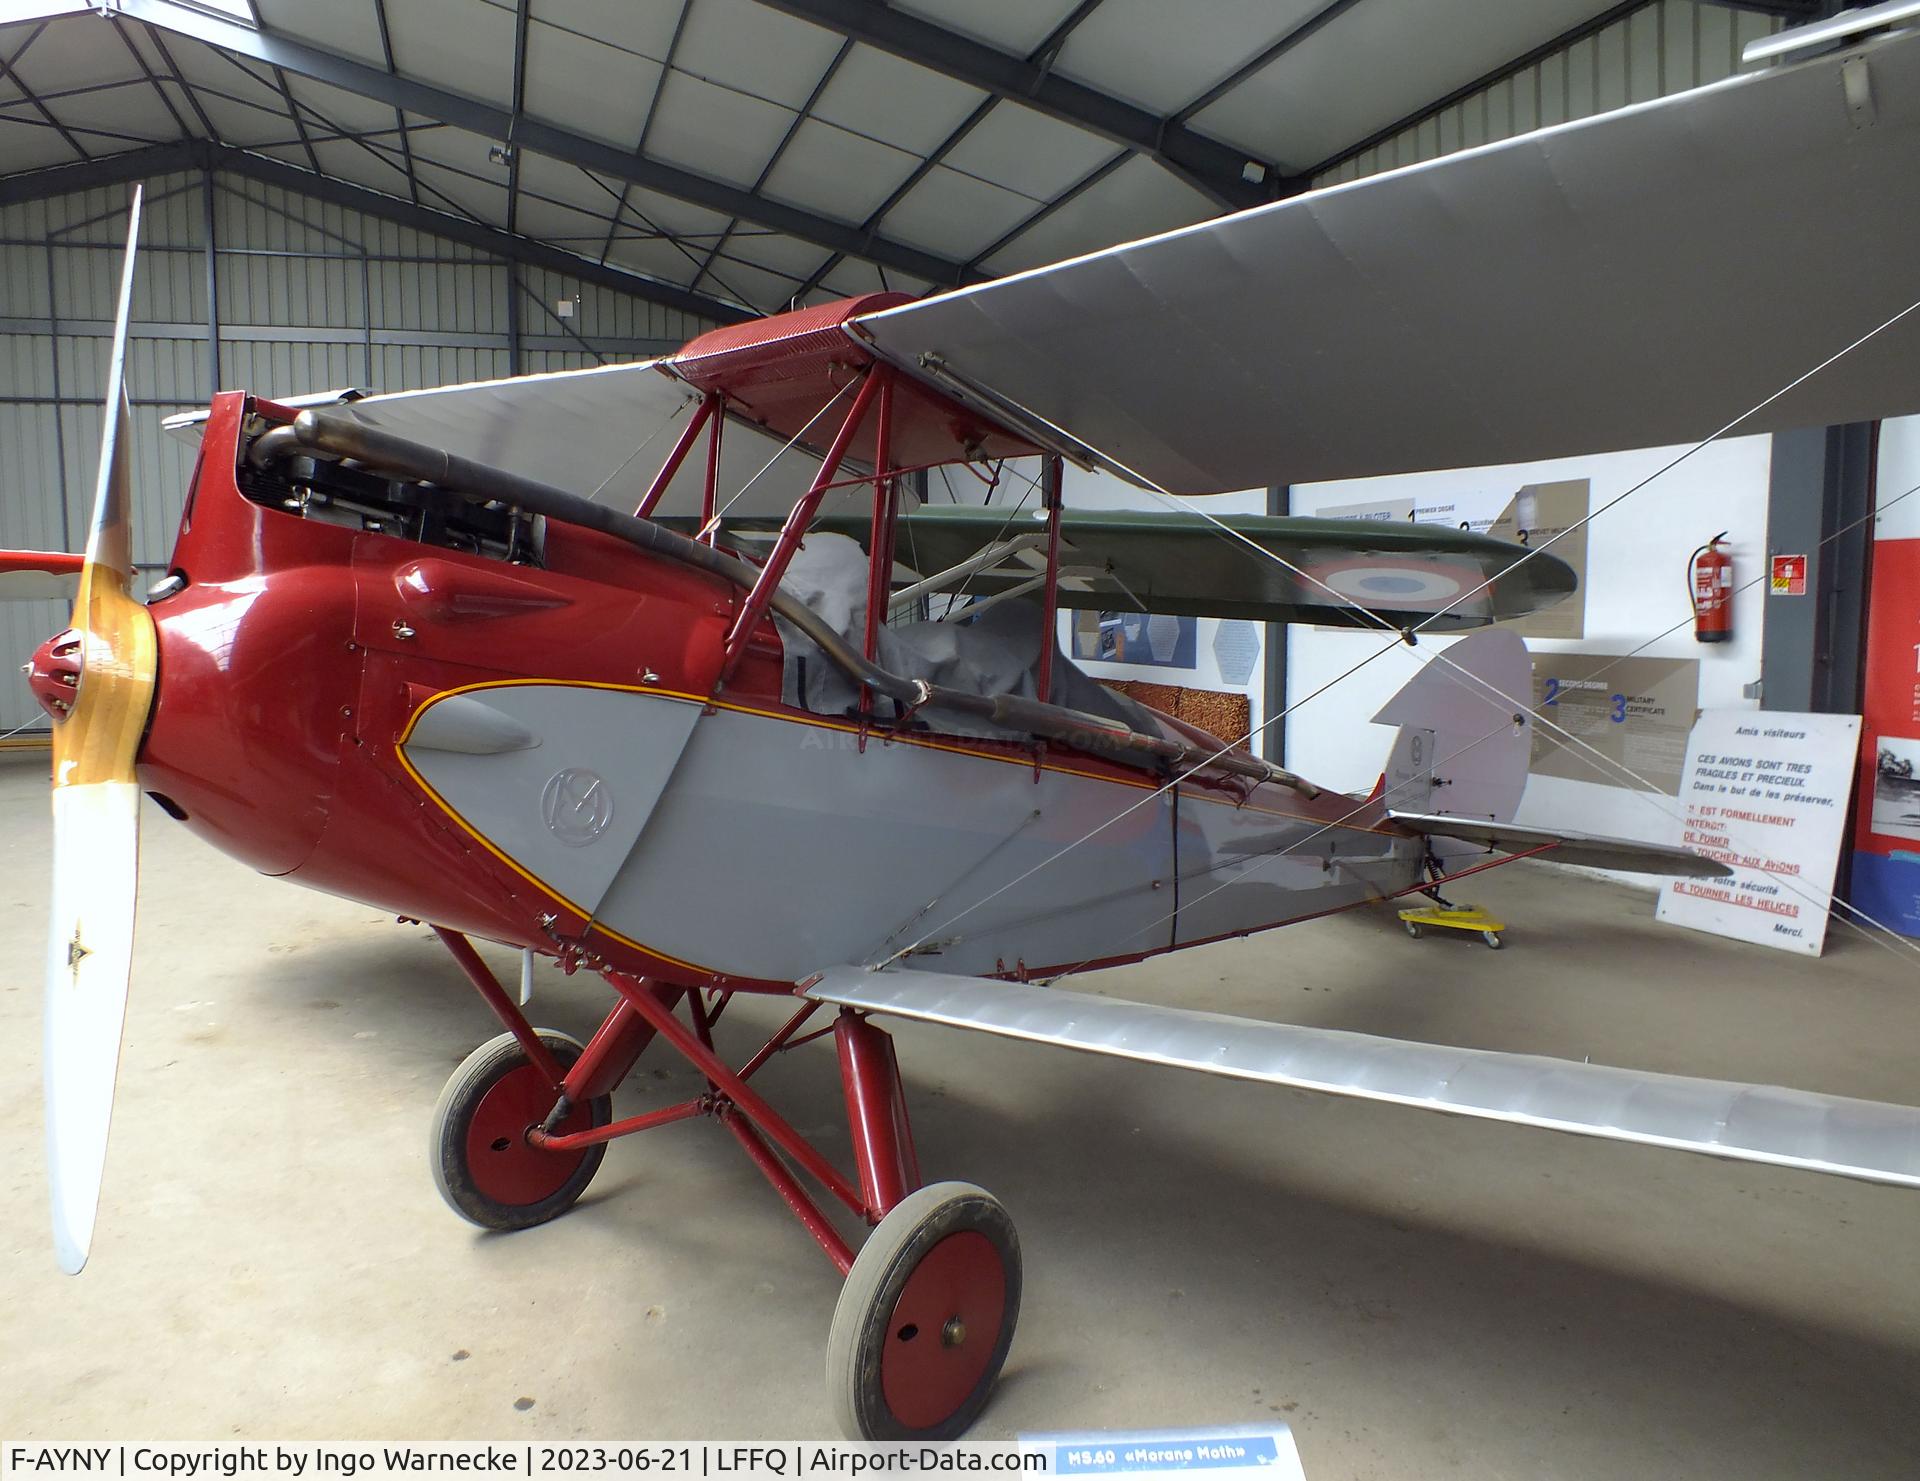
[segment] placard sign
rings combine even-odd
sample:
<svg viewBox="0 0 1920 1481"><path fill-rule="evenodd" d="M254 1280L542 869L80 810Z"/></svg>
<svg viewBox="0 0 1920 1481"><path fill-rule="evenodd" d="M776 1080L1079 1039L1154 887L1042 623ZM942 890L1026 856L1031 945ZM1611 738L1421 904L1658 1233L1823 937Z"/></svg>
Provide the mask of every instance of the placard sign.
<svg viewBox="0 0 1920 1481"><path fill-rule="evenodd" d="M1021 1451L1045 1455L1053 1476L1124 1476L1134 1481L1155 1477L1181 1477L1188 1481L1225 1481L1257 1474L1264 1481L1306 1481L1290 1427L1282 1424L1174 1430L1026 1434L1019 1437Z"/></svg>
<svg viewBox="0 0 1920 1481"><path fill-rule="evenodd" d="M1856 760L1860 722L1859 717L1738 710L1703 711L1692 732L1680 799L1686 811L1683 844L1735 868L1728 879L1670 879L1662 889L1656 916L1663 921L1810 955L1821 953Z"/></svg>
<svg viewBox="0 0 1920 1481"><path fill-rule="evenodd" d="M1775 555L1771 557L1770 594L1776 596L1804 596L1807 592L1808 557L1804 554L1789 555Z"/></svg>
<svg viewBox="0 0 1920 1481"><path fill-rule="evenodd" d="M1697 659L1674 659L1582 653L1542 652L1533 654L1534 706L1545 723L1535 725L1530 769L1533 774L1622 787L1636 786L1628 771L1672 797L1680 793L1690 731L1697 713L1699 666Z"/></svg>

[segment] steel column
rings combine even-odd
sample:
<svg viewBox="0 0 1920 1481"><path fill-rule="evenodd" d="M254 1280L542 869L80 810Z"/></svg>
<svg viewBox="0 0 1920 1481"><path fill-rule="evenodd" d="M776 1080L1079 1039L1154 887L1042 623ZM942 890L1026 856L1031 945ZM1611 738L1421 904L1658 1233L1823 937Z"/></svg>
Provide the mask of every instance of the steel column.
<svg viewBox="0 0 1920 1481"><path fill-rule="evenodd" d="M1286 754L1286 720L1277 718L1285 713L1288 703L1289 628L1287 624L1268 622L1265 627L1262 721L1263 728L1254 748L1256 754L1278 765L1284 765ZM1291 514L1291 487L1286 485L1269 487L1266 512L1270 516L1285 516Z"/></svg>
<svg viewBox="0 0 1920 1481"><path fill-rule="evenodd" d="M221 387L216 228L215 219L215 184L212 170L205 170L202 176L202 206L205 264L205 283L207 299L207 360L209 379L208 399L219 392Z"/></svg>
<svg viewBox="0 0 1920 1481"><path fill-rule="evenodd" d="M50 386L54 402L53 423L55 437L56 469L59 485L62 550L74 549L71 519L68 468L63 420L59 407L64 403L60 373L60 338L57 299L57 284L53 258L54 246L50 238L46 243L46 278L47 282L50 361Z"/></svg>

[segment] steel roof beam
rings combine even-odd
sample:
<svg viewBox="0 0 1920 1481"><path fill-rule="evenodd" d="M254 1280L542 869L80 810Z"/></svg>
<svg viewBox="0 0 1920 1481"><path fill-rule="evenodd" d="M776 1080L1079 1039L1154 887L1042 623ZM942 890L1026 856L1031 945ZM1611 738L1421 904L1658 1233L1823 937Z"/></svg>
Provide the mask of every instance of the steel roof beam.
<svg viewBox="0 0 1920 1481"><path fill-rule="evenodd" d="M754 317L749 310L593 261L587 257L357 185L313 173L282 161L198 139L173 142L0 178L0 207L190 170L227 172L466 245L507 261L544 268L712 321L730 324Z"/></svg>
<svg viewBox="0 0 1920 1481"><path fill-rule="evenodd" d="M513 136L524 109L528 36L531 0L518 0L515 17L515 34L512 63L512 100L506 144L508 173L506 230L518 234L517 216L520 187L519 153Z"/></svg>
<svg viewBox="0 0 1920 1481"><path fill-rule="evenodd" d="M760 196L747 189L642 156L534 118L522 117L515 126L509 109L461 95L351 58L166 0L119 0L110 17L125 17L288 72L497 140L512 139L515 146L791 235L832 250L843 250L940 284L962 281L961 263L887 238L865 238L856 226Z"/></svg>
<svg viewBox="0 0 1920 1481"><path fill-rule="evenodd" d="M397 105L394 110L411 198L415 205L420 205L420 191L411 150L409 134L404 112ZM374 0L374 10L380 37L382 53L387 72L391 75L397 72L392 45L385 0Z"/></svg>
<svg viewBox="0 0 1920 1481"><path fill-rule="evenodd" d="M869 215L862 224L862 231L876 231L888 214L962 142L984 121L1000 99L990 93L930 154L919 163ZM1050 69L1069 36L1100 4L1102 0L1083 0L1065 16L1027 57L1029 63ZM844 261L845 254L836 252L825 259L802 285L795 299L803 299Z"/></svg>
<svg viewBox="0 0 1920 1481"><path fill-rule="evenodd" d="M30 104L41 117L46 125L55 130L83 161L90 158L89 152L66 126L59 121L19 76L14 68L50 23L42 19L10 57L0 57L0 79L11 81L21 94L21 98Z"/></svg>
<svg viewBox="0 0 1920 1481"><path fill-rule="evenodd" d="M1307 179L1314 179L1438 115L1449 108L1602 31L1620 21L1658 4L1660 0L1623 0L1514 59L1482 75L1310 167L1304 174ZM1837 8L1820 0L1712 0L1722 8L1765 14L1791 20L1812 20Z"/></svg>
<svg viewBox="0 0 1920 1481"><path fill-rule="evenodd" d="M872 0L759 0L764 5L870 45L1001 98L1013 99L1059 120L1093 132L1155 160L1223 207L1240 209L1275 199L1274 183L1283 173L1272 163L1052 71L1051 57L1033 62ZM1260 167L1262 183L1250 183L1243 173L1249 164Z"/></svg>

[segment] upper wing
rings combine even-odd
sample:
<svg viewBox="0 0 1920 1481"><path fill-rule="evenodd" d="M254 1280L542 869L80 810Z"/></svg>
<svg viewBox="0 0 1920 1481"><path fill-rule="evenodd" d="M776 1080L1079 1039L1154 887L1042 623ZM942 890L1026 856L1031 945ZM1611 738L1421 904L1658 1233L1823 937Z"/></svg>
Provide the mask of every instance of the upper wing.
<svg viewBox="0 0 1920 1481"><path fill-rule="evenodd" d="M379 429L616 506L635 507L666 460L698 400L693 390L660 370L661 361L648 361L453 385L349 399L341 393L284 399L289 406L342 401L349 416ZM804 493L818 467L818 458L799 445L782 455L783 442L748 423L729 418L723 437L720 484L724 496L754 483L746 508L785 511ZM681 464L661 507L682 510L699 508L705 469L704 449ZM169 418L164 425L177 435L196 436L204 411Z"/></svg>
<svg viewBox="0 0 1920 1481"><path fill-rule="evenodd" d="M1483 844L1491 851L1516 853L1545 847L1552 861L1596 868L1699 878L1725 878L1734 872L1727 865L1688 848L1546 829L1505 822L1490 822L1462 816L1417 814L1389 810L1388 816L1397 825L1419 834Z"/></svg>
<svg viewBox="0 0 1920 1481"><path fill-rule="evenodd" d="M1837 53L1399 170L856 320L853 329L903 370L1030 412L1162 487L1187 493L1512 461L1704 439L1920 298L1911 245L1920 234L1920 33L1905 32ZM1920 313L1741 422L1740 431L1847 422L1920 411ZM1864 61L1871 105L1850 109L1841 69Z"/></svg>
<svg viewBox="0 0 1920 1481"><path fill-rule="evenodd" d="M1893 1184L1920 1188L1920 1108L1533 1056L1411 1042L1340 1030L1276 1023L1121 1000L1053 988L913 970L838 967L800 986L801 994L817 1001L1205 1073Z"/></svg>
<svg viewBox="0 0 1920 1481"><path fill-rule="evenodd" d="M1059 605L1066 608L1374 626L1347 599L1398 628L1430 620L1433 631L1456 631L1526 614L1559 601L1576 589L1573 569L1547 551L1528 557L1526 547L1450 527L1399 522L1232 515L1215 520L1187 511L1113 511L1066 509L1061 524ZM1045 569L1039 510L1022 517L994 507L929 504L902 513L897 524L895 560L924 576L954 568L985 547L1019 543L991 564L965 575L964 591L985 597L1029 581ZM847 515L816 520L816 527L867 540L868 517ZM756 521L728 521L729 533L746 533Z"/></svg>

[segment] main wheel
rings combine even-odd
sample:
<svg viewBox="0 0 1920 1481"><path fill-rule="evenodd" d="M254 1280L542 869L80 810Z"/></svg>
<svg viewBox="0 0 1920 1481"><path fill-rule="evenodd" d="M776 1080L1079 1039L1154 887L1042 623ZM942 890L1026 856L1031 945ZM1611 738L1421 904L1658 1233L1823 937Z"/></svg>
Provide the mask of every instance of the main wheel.
<svg viewBox="0 0 1920 1481"><path fill-rule="evenodd" d="M1416 922L1409 920L1402 920L1403 927L1408 935L1414 939L1420 939L1423 934L1422 927Z"/></svg>
<svg viewBox="0 0 1920 1481"><path fill-rule="evenodd" d="M983 1189L960 1181L929 1185L908 1196L881 1220L859 1252L838 1300L827 1347L828 1387L843 1431L850 1439L941 1440L962 1435L981 1411L1008 1353L1018 1315L1023 1274L1016 1232L1003 1206Z"/></svg>
<svg viewBox="0 0 1920 1481"><path fill-rule="evenodd" d="M435 1186L453 1211L477 1225L492 1230L517 1230L548 1221L566 1210L580 1197L604 1158L604 1143L573 1151L546 1151L528 1142L526 1133L544 1122L557 1096L512 1033L504 1033L480 1046L459 1066L442 1091L432 1119L429 1152ZM574 1107L557 1129L572 1133L607 1124L611 1116L610 1094ZM580 1042L554 1030L540 1030L540 1037L564 1070L584 1052Z"/></svg>
<svg viewBox="0 0 1920 1481"><path fill-rule="evenodd" d="M1491 949L1501 949L1503 945L1503 939L1499 933L1489 930L1481 933L1483 941Z"/></svg>

